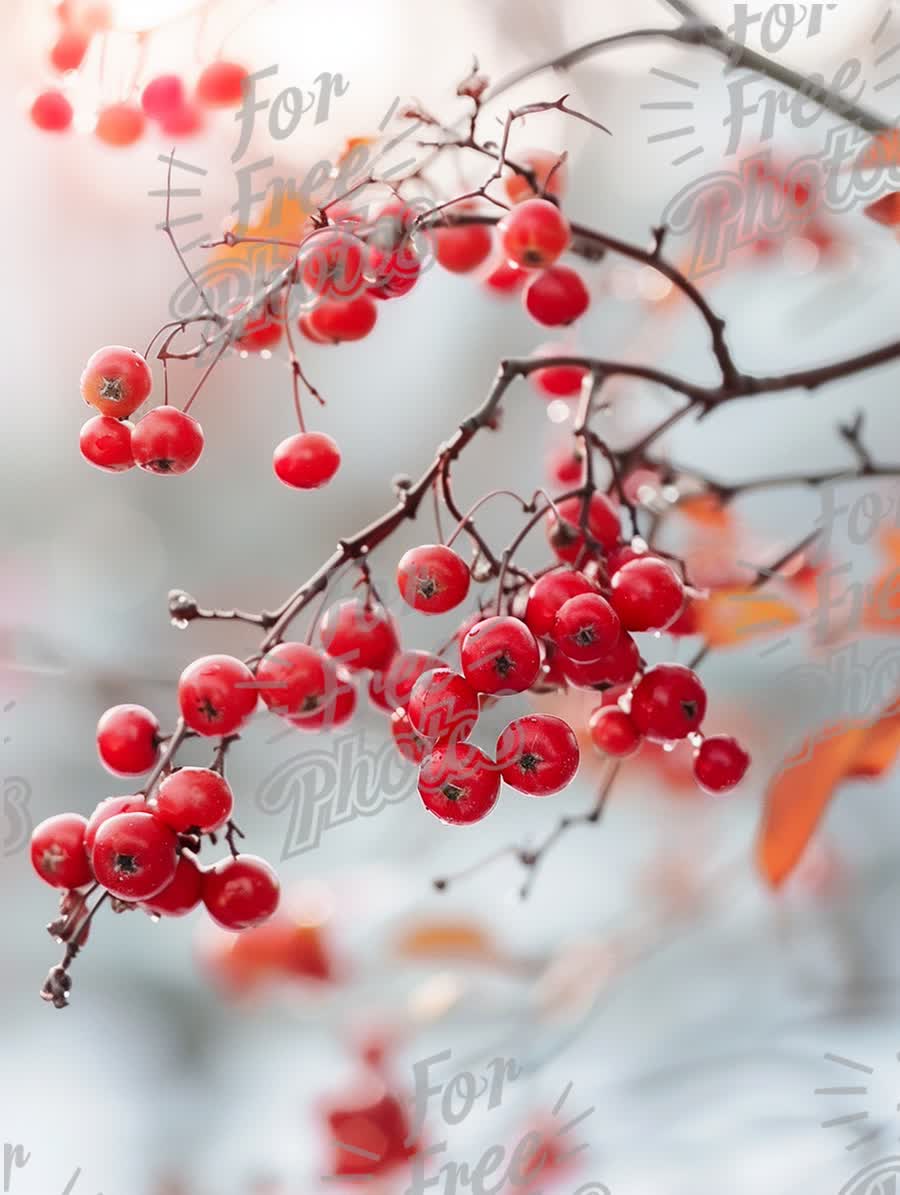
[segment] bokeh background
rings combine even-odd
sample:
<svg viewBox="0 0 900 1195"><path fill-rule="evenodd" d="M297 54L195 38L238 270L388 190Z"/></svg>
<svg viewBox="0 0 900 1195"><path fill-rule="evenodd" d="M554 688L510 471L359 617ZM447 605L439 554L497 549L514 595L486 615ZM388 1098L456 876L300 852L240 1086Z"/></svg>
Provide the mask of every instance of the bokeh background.
<svg viewBox="0 0 900 1195"><path fill-rule="evenodd" d="M897 779L846 784L798 875L774 896L754 872L752 853L763 790L786 752L826 719L798 670L811 652L808 626L775 655L758 639L705 663L716 730L736 729L751 744L755 765L740 792L720 801L685 794L660 766L628 769L601 824L573 831L542 864L529 900L519 900L520 870L506 858L439 895L430 882L510 842L540 842L561 812L586 808L601 775L594 761L553 805L506 798L488 822L456 832L425 816L414 794L325 831L315 851L290 845L298 788L278 779L313 750L337 761L340 743L283 736L261 716L231 756L241 824L255 850L272 858L304 916L319 917L335 980L267 988L240 1002L221 993L204 966L200 917L158 925L136 915L99 919L75 974L72 1008L56 1014L36 994L57 949L44 932L55 898L32 875L11 807L0 881L3 900L0 1002L0 1139L32 1153L6 1190L60 1192L80 1168L75 1192L217 1191L328 1190L329 1146L320 1101L355 1077L357 1034L387 1024L398 1037L391 1064L400 1090L411 1091L413 1061L450 1048L449 1073L505 1055L528 1070L496 1110L477 1108L451 1135L445 1159L471 1163L551 1110L571 1082L567 1111L594 1109L577 1130L590 1148L543 1189L572 1191L591 1180L620 1195L706 1190L837 1193L864 1164L898 1151ZM323 492L291 494L271 475L271 448L294 427L284 360L225 359L196 405L208 443L201 465L184 478L98 474L78 457L79 375L87 355L104 342L143 346L164 319L182 274L159 229L168 144L150 137L119 152L84 134L46 138L27 123L29 98L44 82L49 6L5 0L2 54L6 292L0 608L3 769L7 785L28 784L32 822L68 808L86 812L117 789L95 758L94 724L107 705L135 700L174 720L174 678L206 650L251 651L246 627L169 625L165 595L180 586L209 606L272 607L346 535L390 503L392 476L419 473L454 426L485 395L500 356L530 353L544 341L515 302L497 302L472 280L432 270L408 299L388 305L371 339L335 350L305 346L304 364L329 402L310 419L341 442L345 467ZM190 13L150 43L148 62L194 72L223 48L257 70L277 62L282 86L339 71L351 84L324 125L302 123L290 141L253 143L287 177L372 130L398 94L456 119L455 87L475 55L491 78L608 32L672 21L662 5L459 1L451 6L349 0L338 8L289 2L219 6L202 29ZM569 151L571 217L640 242L682 186L734 163L724 157L730 79L709 55L643 42L516 88L495 107L561 96L610 127L612 137L554 114L530 118L516 142ZM738 363L763 374L820 362L896 336L898 245L857 210L833 217L835 252L793 238L766 254L744 255L704 285L724 315ZM807 394L740 402L665 442L673 456L727 478L839 465L848 458L834 425L864 407L869 441L884 461L900 456L896 365ZM610 260L590 269L594 306L565 343L711 378L704 328L643 273ZM873 90L890 72L879 57L900 39L879 1L847 0L826 9L818 37L792 36L778 57L829 79L847 59L859 58L868 101L892 117L900 104L900 82ZM462 506L495 484L526 490L544 482L546 455L564 432L524 382L508 400L503 436L481 436L456 471ZM738 508L747 559L765 564L823 517L821 495L802 488L742 500ZM178 152L206 169L199 203L212 231L226 227L235 195L233 122L227 112ZM851 533L845 515L835 520L830 554L848 567L842 582L863 585L879 568L878 537ZM640 386L622 388L610 417L611 434L637 429L665 412L666 397ZM801 129L779 111L770 146L783 157L820 150L833 120ZM362 702L349 759L374 771L384 752L385 723ZM643 106L677 94L653 66L692 80L689 136L656 140L684 114ZM409 934L445 924L467 933L470 958L409 947ZM402 549L433 534L429 509L372 562L383 578ZM121 2L116 20L132 28L180 6ZM453 628L404 619L410 644L434 648ZM510 513L499 501L483 515L485 530L503 540ZM862 649L871 668L892 651L890 637L868 637ZM109 47L108 87L128 62L125 36ZM872 1068L863 1078L824 1058L829 1052ZM707 15L728 22L735 5L705 0ZM816 1088L854 1084L866 1093L817 1097ZM335 772L341 792L366 781L344 767ZM172 371L175 394L187 394L194 371ZM869 1119L823 1129L822 1122L864 1110ZM823 679L832 714L847 692ZM86 69L82 102L88 110L98 83ZM672 159L695 144L703 149L680 167ZM763 135L748 115L745 145ZM840 488L841 503L873 487ZM879 490L896 516L897 489Z"/></svg>

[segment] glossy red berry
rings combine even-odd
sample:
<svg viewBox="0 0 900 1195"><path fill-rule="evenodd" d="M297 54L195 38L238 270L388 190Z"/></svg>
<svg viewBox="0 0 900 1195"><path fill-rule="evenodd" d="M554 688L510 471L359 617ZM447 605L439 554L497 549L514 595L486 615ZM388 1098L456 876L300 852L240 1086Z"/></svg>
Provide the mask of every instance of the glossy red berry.
<svg viewBox="0 0 900 1195"><path fill-rule="evenodd" d="M515 206L501 221L498 227L501 245L509 260L520 267L545 269L553 264L567 248L570 240L570 230L568 222L555 204L545 198L531 198Z"/></svg>
<svg viewBox="0 0 900 1195"><path fill-rule="evenodd" d="M39 94L32 103L30 110L30 117L33 124L42 131L55 132L64 132L70 128L73 120L73 110L69 101L60 91L51 89Z"/></svg>
<svg viewBox="0 0 900 1195"><path fill-rule="evenodd" d="M676 664L661 664L648 670L634 689L631 706L631 717L641 733L653 741L664 742L682 739L699 729L706 711L706 692L699 677L689 668Z"/></svg>
<svg viewBox="0 0 900 1195"><path fill-rule="evenodd" d="M449 272L463 274L471 272L479 267L490 255L493 245L491 230L485 225L474 224L451 227L438 227L435 233L435 252L438 263Z"/></svg>
<svg viewBox="0 0 900 1195"><path fill-rule="evenodd" d="M80 452L84 459L97 468L110 472L123 472L135 466L131 443L134 426L130 421L117 419L110 416L97 415L84 424L80 432L79 443Z"/></svg>
<svg viewBox="0 0 900 1195"><path fill-rule="evenodd" d="M616 570L611 581L611 603L628 631L662 630L679 616L685 597L683 583L671 566L657 557L645 555L626 563Z"/></svg>
<svg viewBox="0 0 900 1195"><path fill-rule="evenodd" d="M398 248L388 249L372 246L369 252L369 269L376 284L369 287L369 294L376 298L384 300L400 297L409 292L418 280L421 270L421 262L414 248L408 241L404 241Z"/></svg>
<svg viewBox="0 0 900 1195"><path fill-rule="evenodd" d="M566 787L574 777L579 766L580 752L576 735L570 725L561 718L545 714L536 714L523 717L511 722L499 736L496 751L497 763L504 781L517 790L536 797L548 796Z"/></svg>
<svg viewBox="0 0 900 1195"><path fill-rule="evenodd" d="M188 728L204 736L218 736L231 734L239 730L249 719L256 709L258 692L257 681L246 665L234 657L219 654L202 657L190 664L181 675L178 687L178 697L182 716Z"/></svg>
<svg viewBox="0 0 900 1195"><path fill-rule="evenodd" d="M296 259L296 276L298 284L303 288L304 301L346 301L362 294L372 281L368 246L347 227L339 225L321 229L309 235L301 246Z"/></svg>
<svg viewBox="0 0 900 1195"><path fill-rule="evenodd" d="M335 344L363 339L371 332L377 321L377 304L367 293L348 300L320 301L309 313L305 324L313 337L322 343Z"/></svg>
<svg viewBox="0 0 900 1195"><path fill-rule="evenodd" d="M54 69L62 73L76 70L81 66L90 44L90 36L82 30L70 27L62 30L50 51L50 62Z"/></svg>
<svg viewBox="0 0 900 1195"><path fill-rule="evenodd" d="M436 741L448 739L458 742L468 737L477 722L479 710L478 694L464 678L446 667L441 667L425 673L417 679L412 688L407 706L407 713L411 724L425 738Z"/></svg>
<svg viewBox="0 0 900 1195"><path fill-rule="evenodd" d="M567 658L562 652L558 653L560 666L568 682L579 688L593 688L619 684L631 681L641 666L641 656L634 641L629 634L623 632L611 652L597 660L587 663L580 663Z"/></svg>
<svg viewBox="0 0 900 1195"><path fill-rule="evenodd" d="M386 667L398 649L397 635L393 620L386 610L377 603L350 599L329 608L322 619L319 628L319 638L327 654L352 669L380 670Z"/></svg>
<svg viewBox="0 0 900 1195"><path fill-rule="evenodd" d="M93 848L97 833L101 825L114 816L124 813L136 812L141 813L153 812L141 794L107 797L97 805L88 820L84 840L85 848L89 857Z"/></svg>
<svg viewBox="0 0 900 1195"><path fill-rule="evenodd" d="M179 858L174 876L170 883L154 896L140 903L145 912L158 916L175 917L184 916L200 904L202 897L204 877L194 858L188 852L184 852Z"/></svg>
<svg viewBox="0 0 900 1195"><path fill-rule="evenodd" d="M580 571L556 569L538 578L530 589L524 616L525 621L534 634L539 637L545 637L551 633L556 616L562 605L570 598L580 594L596 592L595 587Z"/></svg>
<svg viewBox="0 0 900 1195"><path fill-rule="evenodd" d="M420 676L432 669L446 667L445 661L441 657L429 652L417 650L398 651L385 670L373 673L369 686L369 697L373 704L389 713L393 713L397 708L406 708L413 686Z"/></svg>
<svg viewBox="0 0 900 1195"><path fill-rule="evenodd" d="M585 477L585 460L579 451L573 451L569 446L562 446L551 454L548 460L548 475L556 486L562 488L573 487L582 483Z"/></svg>
<svg viewBox="0 0 900 1195"><path fill-rule="evenodd" d="M559 198L565 193L568 172L565 163L560 161L560 154L544 150L527 150L516 154L517 164L531 171L540 190L547 194ZM508 197L513 204L527 200L535 195L535 191L528 178L521 173L510 172L504 180L504 186Z"/></svg>
<svg viewBox="0 0 900 1195"><path fill-rule="evenodd" d="M552 509L548 511L546 524L549 542L558 558L569 563L575 562L582 553L584 538L581 528L582 499L577 495L556 503L559 518ZM587 514L587 528L589 536L598 542L603 551L609 551L617 545L621 530L618 510L609 497L596 491L590 498Z"/></svg>
<svg viewBox="0 0 900 1195"><path fill-rule="evenodd" d="M627 563L643 558L644 554L639 552L629 544L621 544L607 553L605 564L606 575L611 578Z"/></svg>
<svg viewBox="0 0 900 1195"><path fill-rule="evenodd" d="M397 708L391 716L391 729L392 737L399 753L404 759L419 765L427 755L431 753L432 745L414 729L405 709Z"/></svg>
<svg viewBox="0 0 900 1195"><path fill-rule="evenodd" d="M273 915L279 905L280 887L277 875L268 863L262 859L251 855L241 855L236 858L222 860L204 874L203 901L213 920L227 930L243 930L261 924Z"/></svg>
<svg viewBox="0 0 900 1195"><path fill-rule="evenodd" d="M584 664L592 663L611 653L616 645L622 632L621 622L610 604L599 593L584 593L570 598L560 607L553 625L552 634L553 641L562 653L570 660Z"/></svg>
<svg viewBox="0 0 900 1195"><path fill-rule="evenodd" d="M588 371L581 366L564 364L543 367L532 371L529 376L533 386L542 397L549 399L577 397L580 393ZM562 346L549 346L540 353L544 356L562 356L571 355L569 350Z"/></svg>
<svg viewBox="0 0 900 1195"><path fill-rule="evenodd" d="M288 487L302 489L313 489L321 487L332 479L340 466L341 454L336 442L327 434L316 432L300 432L283 440L276 448L273 457L273 466L276 476Z"/></svg>
<svg viewBox="0 0 900 1195"><path fill-rule="evenodd" d="M246 299L234 304L230 314L235 320L235 330L237 334L233 343L235 348L242 352L251 353L259 353L274 348L280 341L283 334L283 321L278 313L268 303L253 309L250 299Z"/></svg>
<svg viewBox="0 0 900 1195"><path fill-rule="evenodd" d="M91 863L96 880L114 896L125 901L142 901L154 896L174 880L178 860L176 835L150 812L126 812L110 817L102 823L97 831L91 854Z"/></svg>
<svg viewBox="0 0 900 1195"><path fill-rule="evenodd" d="M150 770L156 762L159 754L160 728L157 718L151 711L139 705L123 704L108 709L100 718L97 729L97 748L102 763L113 775L124 776L140 775Z"/></svg>
<svg viewBox="0 0 900 1195"><path fill-rule="evenodd" d="M197 80L196 95L199 102L208 107L236 107L242 102L244 80L249 76L246 68L234 62L217 61L204 68Z"/></svg>
<svg viewBox="0 0 900 1195"><path fill-rule="evenodd" d="M200 458L204 444L204 437L201 426L193 418L172 406L160 406L149 411L137 424L132 434L132 450L136 464L144 470L162 475L179 475L190 471Z"/></svg>
<svg viewBox="0 0 900 1195"><path fill-rule="evenodd" d="M94 880L85 846L86 818L73 813L66 813L53 816L41 822L32 832L30 848L32 864L38 875L51 886L67 889L79 888Z"/></svg>
<svg viewBox="0 0 900 1195"><path fill-rule="evenodd" d="M500 777L496 764L482 751L470 742L452 742L439 746L422 762L418 779L418 791L427 809L442 821L451 824L470 824L481 820L491 812L499 797Z"/></svg>
<svg viewBox="0 0 900 1195"><path fill-rule="evenodd" d="M527 284L524 293L524 305L529 314L539 323L546 326L561 326L571 324L588 310L590 303L590 295L580 275L569 267L555 265L534 275Z"/></svg>
<svg viewBox="0 0 900 1195"><path fill-rule="evenodd" d="M534 635L527 625L519 619L511 616L482 617L469 631L461 643L460 654L463 673L469 685L478 692L495 695L505 695L523 692L533 685L539 673L541 660L539 647Z"/></svg>
<svg viewBox="0 0 900 1195"><path fill-rule="evenodd" d="M694 760L694 775L697 781L703 788L712 793L722 793L734 788L743 778L750 764L750 756L733 737L726 736L712 736L706 738L695 753Z"/></svg>
<svg viewBox="0 0 900 1195"><path fill-rule="evenodd" d="M180 110L184 106L186 99L184 84L179 76L172 74L156 76L145 87L141 96L141 105L145 114L152 119L160 121L164 120Z"/></svg>
<svg viewBox="0 0 900 1195"><path fill-rule="evenodd" d="M232 790L222 775L214 770L200 767L182 767L168 775L159 786L156 799L156 816L177 833L197 832L201 834L214 833L223 827L231 817L234 804Z"/></svg>
<svg viewBox="0 0 900 1195"><path fill-rule="evenodd" d="M89 359L80 378L80 389L84 401L104 414L119 419L129 417L146 399L152 390L152 374L145 358L133 349L113 345L100 348Z"/></svg>
<svg viewBox="0 0 900 1195"><path fill-rule="evenodd" d="M461 557L450 548L439 544L429 544L410 549L401 557L397 569L397 584L403 600L414 609L430 614L443 613L459 605L468 594L470 579L469 569Z"/></svg>
<svg viewBox="0 0 900 1195"><path fill-rule="evenodd" d="M294 716L314 714L322 709L336 685L335 665L327 656L309 645L297 642L286 642L273 647L260 661L256 670L256 679L263 702L275 713Z"/></svg>
<svg viewBox="0 0 900 1195"><path fill-rule="evenodd" d="M641 744L641 735L629 715L616 705L607 705L596 709L591 715L588 725L593 744L600 752L615 758L625 758L635 754Z"/></svg>
<svg viewBox="0 0 900 1195"><path fill-rule="evenodd" d="M123 147L133 144L139 140L143 134L146 124L146 119L140 107L127 103L119 103L108 106L99 112L95 129L95 136L106 144L115 147Z"/></svg>
<svg viewBox="0 0 900 1195"><path fill-rule="evenodd" d="M493 295L505 298L513 295L521 289L529 276L528 272L502 258L495 260L483 277L482 282L485 288Z"/></svg>
<svg viewBox="0 0 900 1195"><path fill-rule="evenodd" d="M326 687L321 706L311 712L302 712L292 716L288 719L295 728L305 731L329 730L345 724L351 720L356 708L357 697L351 674L341 666L336 666L327 658L325 667Z"/></svg>

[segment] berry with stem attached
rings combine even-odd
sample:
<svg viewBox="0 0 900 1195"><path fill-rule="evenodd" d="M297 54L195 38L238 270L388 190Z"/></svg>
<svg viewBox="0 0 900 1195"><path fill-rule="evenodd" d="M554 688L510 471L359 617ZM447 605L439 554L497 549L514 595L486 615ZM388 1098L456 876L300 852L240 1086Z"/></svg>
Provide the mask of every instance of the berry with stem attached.
<svg viewBox="0 0 900 1195"><path fill-rule="evenodd" d="M623 564L615 570L611 580L611 603L628 631L662 630L677 618L682 608L685 596L683 583L670 565L656 556L644 555Z"/></svg>
<svg viewBox="0 0 900 1195"><path fill-rule="evenodd" d="M178 686L178 698L182 716L188 728L204 736L217 736L233 734L247 722L257 707L258 684L250 670L243 662L232 656L217 654L199 658L187 667L181 675Z"/></svg>
<svg viewBox="0 0 900 1195"><path fill-rule="evenodd" d="M154 896L171 883L175 876L178 860L176 835L150 812L119 813L104 821L97 831L91 854L91 864L96 879L112 895L123 901L142 901Z"/></svg>
<svg viewBox="0 0 900 1195"><path fill-rule="evenodd" d="M595 588L586 576L580 572L567 569L555 569L536 579L529 592L524 617L525 621L534 634L539 637L545 637L551 633L556 616L561 607L569 598L582 594L596 592Z"/></svg>
<svg viewBox="0 0 900 1195"><path fill-rule="evenodd" d="M280 884L274 871L266 861L255 856L242 854L236 858L224 859L205 872L203 879L203 902L213 920L225 929L242 930L261 924L272 916L278 907L280 895Z"/></svg>
<svg viewBox="0 0 900 1195"><path fill-rule="evenodd" d="M552 265L568 247L571 235L568 222L555 204L544 198L531 198L517 205L502 219L498 227L501 244L508 260L521 267L544 269Z"/></svg>
<svg viewBox="0 0 900 1195"><path fill-rule="evenodd" d="M695 779L703 788L712 793L721 793L731 790L742 780L750 764L750 756L735 739L729 736L711 736L706 738L695 752L693 765Z"/></svg>
<svg viewBox="0 0 900 1195"><path fill-rule="evenodd" d="M112 345L97 350L89 359L81 375L80 388L83 399L89 405L93 406L102 414L120 419L127 418L146 400L152 390L152 375L146 359L136 350L122 346Z"/></svg>
<svg viewBox="0 0 900 1195"><path fill-rule="evenodd" d="M627 758L636 753L641 744L641 734L628 714L616 705L612 704L599 707L591 714L588 725L592 741L597 750L606 755L616 758Z"/></svg>
<svg viewBox="0 0 900 1195"><path fill-rule="evenodd" d="M462 670L467 682L478 692L495 695L506 695L523 692L534 684L540 669L540 649L534 635L527 625L519 619L511 616L480 618L465 635L460 648Z"/></svg>
<svg viewBox="0 0 900 1195"><path fill-rule="evenodd" d="M440 544L429 544L410 549L402 556L397 567L397 584L403 600L414 609L430 614L443 613L459 605L467 597L470 581L470 572L464 561L452 549Z"/></svg>
<svg viewBox="0 0 900 1195"><path fill-rule="evenodd" d="M157 718L150 710L136 704L124 704L109 708L100 718L97 729L97 748L102 763L113 775L124 776L140 775L150 770L158 760L160 741L160 726Z"/></svg>
<svg viewBox="0 0 900 1195"><path fill-rule="evenodd" d="M548 510L546 526L549 542L558 558L572 564L583 554L584 538L581 528L583 500L577 495L556 503L556 510ZM618 510L609 497L599 492L593 492L588 503L586 525L589 536L598 543L603 551L610 551L617 545L621 532Z"/></svg>
<svg viewBox="0 0 900 1195"><path fill-rule="evenodd" d="M108 472L122 472L134 467L135 463L132 448L132 434L135 426L129 421L117 419L106 415L97 415L84 424L80 432L79 446L82 457L95 467Z"/></svg>
<svg viewBox="0 0 900 1195"><path fill-rule="evenodd" d="M285 642L275 646L263 656L256 669L256 681L262 701L275 713L292 716L311 715L321 710L336 686L335 665L326 655L307 644L296 642Z"/></svg>
<svg viewBox="0 0 900 1195"><path fill-rule="evenodd" d="M66 813L53 816L42 821L34 830L31 837L30 851L32 864L38 875L50 886L66 889L80 888L92 882L93 876L85 846L86 818L73 813Z"/></svg>
<svg viewBox="0 0 900 1195"><path fill-rule="evenodd" d="M699 729L706 711L707 698L702 682L695 672L685 666L676 664L660 664L648 670L633 690L630 714L639 731L652 741L663 742L678 740Z"/></svg>
<svg viewBox="0 0 900 1195"><path fill-rule="evenodd" d="M204 874L193 857L189 852L183 852L179 858L174 876L170 883L154 896L141 902L140 908L155 916L178 917L186 915L200 904L203 892Z"/></svg>
<svg viewBox="0 0 900 1195"><path fill-rule="evenodd" d="M384 608L376 603L349 599L329 608L325 613L319 625L319 637L326 652L352 669L379 670L387 665L398 649L397 633L392 618Z"/></svg>
<svg viewBox="0 0 900 1195"><path fill-rule="evenodd" d="M483 225L474 224L451 227L439 227L435 233L435 253L438 263L449 272L460 274L469 273L476 269L490 256L493 246L493 239L490 229Z"/></svg>
<svg viewBox="0 0 900 1195"><path fill-rule="evenodd" d="M505 782L519 791L535 797L549 796L565 788L575 776L580 762L580 753L577 738L571 726L561 718L545 714L524 716L510 723L499 736L496 751L497 765Z"/></svg>
<svg viewBox="0 0 900 1195"><path fill-rule="evenodd" d="M132 433L132 449L136 465L147 471L162 475L180 475L188 472L195 466L203 451L204 437L200 424L188 415L172 406L160 406L149 411L137 424Z"/></svg>

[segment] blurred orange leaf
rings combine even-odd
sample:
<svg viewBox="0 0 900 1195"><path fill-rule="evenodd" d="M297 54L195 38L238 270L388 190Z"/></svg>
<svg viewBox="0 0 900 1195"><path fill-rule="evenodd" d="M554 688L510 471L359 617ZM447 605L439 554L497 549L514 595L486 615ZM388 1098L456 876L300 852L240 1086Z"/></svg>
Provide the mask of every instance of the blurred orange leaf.
<svg viewBox="0 0 900 1195"><path fill-rule="evenodd" d="M706 493L682 499L678 506L678 511L700 526L724 530L730 528L734 523L734 517L730 509L721 502L714 494Z"/></svg>
<svg viewBox="0 0 900 1195"><path fill-rule="evenodd" d="M854 161L848 169L865 169L896 165L900 162L900 130L890 129L876 135L866 149Z"/></svg>
<svg viewBox="0 0 900 1195"><path fill-rule="evenodd" d="M713 590L706 600L696 600L697 628L711 647L724 647L736 645L762 634L782 632L800 622L801 616L798 610L776 595L749 588L732 586Z"/></svg>
<svg viewBox="0 0 900 1195"><path fill-rule="evenodd" d="M397 941L396 948L399 954L410 958L427 959L452 957L496 961L500 955L490 936L476 924L468 921L437 920L423 922L404 932Z"/></svg>
<svg viewBox="0 0 900 1195"><path fill-rule="evenodd" d="M873 221L889 227L900 225L900 190L886 195L864 208L864 214Z"/></svg>
<svg viewBox="0 0 900 1195"><path fill-rule="evenodd" d="M900 529L889 528L882 531L879 538L881 549L888 558L887 564L871 585L863 614L863 624L867 629L875 631L895 631L900 629Z"/></svg>

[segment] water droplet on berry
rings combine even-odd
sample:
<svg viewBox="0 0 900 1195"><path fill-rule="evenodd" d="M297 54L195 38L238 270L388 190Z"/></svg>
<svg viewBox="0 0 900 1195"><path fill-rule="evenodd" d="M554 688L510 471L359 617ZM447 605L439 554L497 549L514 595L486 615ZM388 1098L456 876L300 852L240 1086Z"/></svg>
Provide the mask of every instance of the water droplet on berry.
<svg viewBox="0 0 900 1195"><path fill-rule="evenodd" d="M677 486L673 485L665 485L660 492L662 498L669 504L673 504L677 503L681 495Z"/></svg>
<svg viewBox="0 0 900 1195"><path fill-rule="evenodd" d="M662 743L662 748L665 753L670 753L676 749L677 745L677 741L667 741Z"/></svg>
<svg viewBox="0 0 900 1195"><path fill-rule="evenodd" d="M687 739L691 746L698 750L704 740L703 734L697 731L695 731L688 734Z"/></svg>

